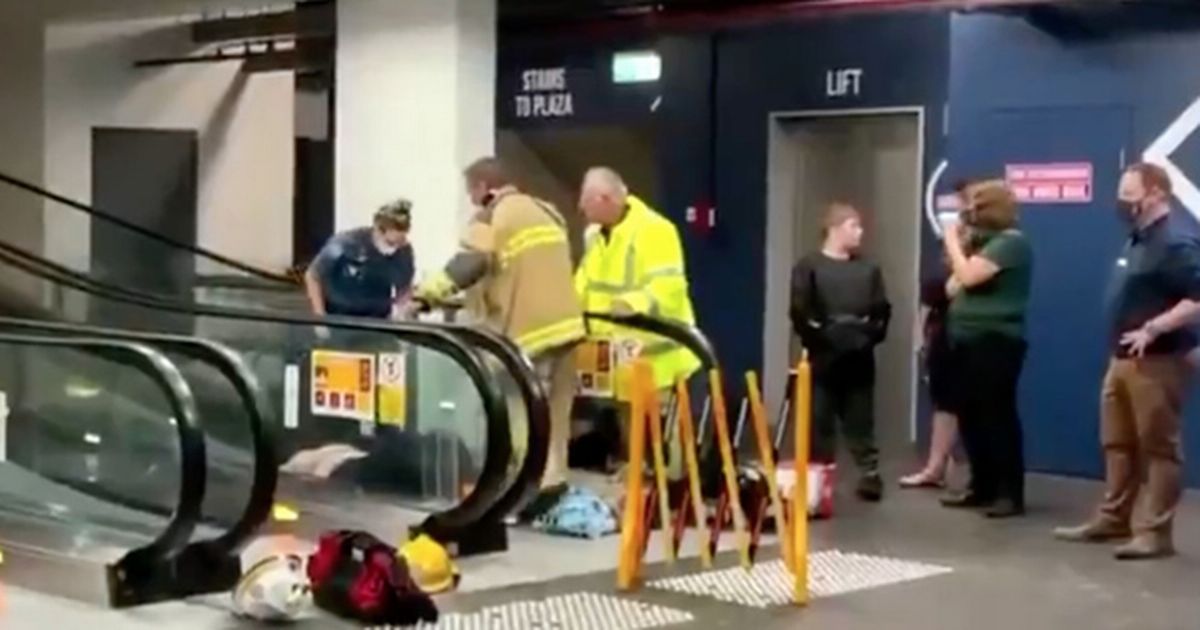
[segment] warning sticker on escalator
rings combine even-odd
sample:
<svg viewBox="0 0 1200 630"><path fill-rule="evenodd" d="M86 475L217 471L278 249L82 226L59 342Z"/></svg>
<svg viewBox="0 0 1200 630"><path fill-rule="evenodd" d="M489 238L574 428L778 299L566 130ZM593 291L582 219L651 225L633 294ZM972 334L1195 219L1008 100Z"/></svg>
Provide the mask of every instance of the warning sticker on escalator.
<svg viewBox="0 0 1200 630"><path fill-rule="evenodd" d="M405 353L379 353L378 358L378 418L379 424L404 428L406 424L406 357Z"/></svg>
<svg viewBox="0 0 1200 630"><path fill-rule="evenodd" d="M311 411L314 416L338 417L365 422L374 422L377 389L376 378L376 357L370 354L324 351L317 351L312 353Z"/></svg>

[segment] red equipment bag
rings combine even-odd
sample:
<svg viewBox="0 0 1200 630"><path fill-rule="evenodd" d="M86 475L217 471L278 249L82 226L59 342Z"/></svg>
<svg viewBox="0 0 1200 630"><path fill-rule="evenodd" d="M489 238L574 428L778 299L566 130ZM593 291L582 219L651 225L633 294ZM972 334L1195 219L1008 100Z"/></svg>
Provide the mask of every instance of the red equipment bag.
<svg viewBox="0 0 1200 630"><path fill-rule="evenodd" d="M422 621L434 623L438 620L438 611L431 598L414 583L405 561L397 555L396 550L368 533L355 531L338 531L322 534L317 551L309 559L307 570L312 587L314 601L320 608L344 618L375 625L387 624L403 626L414 625Z"/></svg>

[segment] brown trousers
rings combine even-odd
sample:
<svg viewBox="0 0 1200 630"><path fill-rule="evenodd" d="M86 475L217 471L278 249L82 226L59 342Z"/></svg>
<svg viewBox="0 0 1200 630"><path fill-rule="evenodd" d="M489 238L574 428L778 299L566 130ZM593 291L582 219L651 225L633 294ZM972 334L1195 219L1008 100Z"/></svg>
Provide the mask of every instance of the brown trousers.
<svg viewBox="0 0 1200 630"><path fill-rule="evenodd" d="M1158 356L1139 359L1113 359L1103 383L1101 406L1101 431L1106 463L1106 494L1100 509L1100 517L1111 523L1122 525L1132 524L1135 535L1153 537L1161 543L1170 542L1173 520L1181 494L1182 463L1181 430L1182 409L1192 368L1183 356Z"/></svg>
<svg viewBox="0 0 1200 630"><path fill-rule="evenodd" d="M571 434L571 416L572 406L576 393L576 367L575 345L548 351L535 358L534 365L549 398L551 422L548 456L541 487L547 488L567 483L569 470L568 451Z"/></svg>

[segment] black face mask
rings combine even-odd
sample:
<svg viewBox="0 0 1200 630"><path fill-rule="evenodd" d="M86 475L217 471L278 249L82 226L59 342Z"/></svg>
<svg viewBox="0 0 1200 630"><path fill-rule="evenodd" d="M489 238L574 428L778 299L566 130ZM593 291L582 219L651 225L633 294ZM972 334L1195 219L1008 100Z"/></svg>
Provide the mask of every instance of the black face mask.
<svg viewBox="0 0 1200 630"><path fill-rule="evenodd" d="M1137 219L1142 210L1140 201L1136 202L1123 200L1118 200L1116 208L1118 218L1121 222L1130 226L1136 225Z"/></svg>

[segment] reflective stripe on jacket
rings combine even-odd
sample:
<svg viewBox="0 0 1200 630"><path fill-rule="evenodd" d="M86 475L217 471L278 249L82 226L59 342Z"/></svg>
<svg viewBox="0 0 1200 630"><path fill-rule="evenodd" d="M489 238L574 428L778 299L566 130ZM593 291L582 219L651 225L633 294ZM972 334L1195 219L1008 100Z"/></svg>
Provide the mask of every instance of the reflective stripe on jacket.
<svg viewBox="0 0 1200 630"><path fill-rule="evenodd" d="M585 253L575 276L575 286L588 312L612 313L614 302L622 302L636 312L692 325L696 322L689 294L681 242L678 231L670 221L653 210L637 197L629 195L626 216L605 235L597 226L592 226L587 233ZM678 378L691 376L701 365L700 360L690 351L674 342L655 335L616 327L606 322L590 322L589 327L593 336L615 336L621 339L637 339L641 345L641 356L650 360L654 369L656 386L661 389L673 386ZM618 398L622 395L624 377L618 377Z"/></svg>
<svg viewBox="0 0 1200 630"><path fill-rule="evenodd" d="M499 196L472 219L458 266L453 260L448 267L452 276L471 275L472 261L486 261L486 271L480 271L478 281L458 283L474 285L468 291L468 309L488 326L510 338L530 356L579 342L587 336L578 297L572 289L572 266L565 219L549 204L519 192L510 192ZM468 271L453 274L456 266Z"/></svg>

